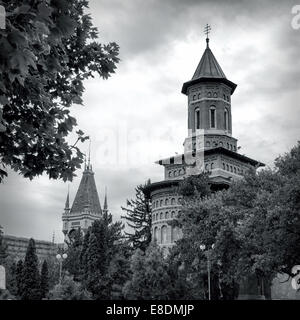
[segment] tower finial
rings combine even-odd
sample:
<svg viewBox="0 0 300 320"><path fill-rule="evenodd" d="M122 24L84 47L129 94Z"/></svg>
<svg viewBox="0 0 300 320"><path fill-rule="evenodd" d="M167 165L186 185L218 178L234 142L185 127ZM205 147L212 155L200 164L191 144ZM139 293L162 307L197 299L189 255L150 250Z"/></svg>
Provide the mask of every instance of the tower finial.
<svg viewBox="0 0 300 320"><path fill-rule="evenodd" d="M91 146L91 139L89 136L89 145L88 160L88 169L90 169L90 160Z"/></svg>
<svg viewBox="0 0 300 320"><path fill-rule="evenodd" d="M204 33L206 34L206 38L207 48L209 47L209 40L208 36L211 30L211 26L208 24L207 23L204 29Z"/></svg>

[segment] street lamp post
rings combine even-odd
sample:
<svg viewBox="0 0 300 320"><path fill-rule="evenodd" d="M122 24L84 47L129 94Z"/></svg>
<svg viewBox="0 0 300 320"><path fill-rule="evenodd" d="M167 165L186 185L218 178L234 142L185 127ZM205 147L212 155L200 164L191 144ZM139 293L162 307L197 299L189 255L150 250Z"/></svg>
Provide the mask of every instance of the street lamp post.
<svg viewBox="0 0 300 320"><path fill-rule="evenodd" d="M214 248L214 243L211 247L211 249L206 249L208 250L205 252L206 247L203 243L202 245L201 243L200 248L205 254L207 258L207 264L208 280L208 300L211 300L211 281L210 268L211 270L210 263L210 254L212 248L213 250Z"/></svg>
<svg viewBox="0 0 300 320"><path fill-rule="evenodd" d="M68 257L66 253L62 254L61 256L61 254L57 254L56 257L59 262L59 284L61 284L62 280L62 266L63 260L64 260Z"/></svg>

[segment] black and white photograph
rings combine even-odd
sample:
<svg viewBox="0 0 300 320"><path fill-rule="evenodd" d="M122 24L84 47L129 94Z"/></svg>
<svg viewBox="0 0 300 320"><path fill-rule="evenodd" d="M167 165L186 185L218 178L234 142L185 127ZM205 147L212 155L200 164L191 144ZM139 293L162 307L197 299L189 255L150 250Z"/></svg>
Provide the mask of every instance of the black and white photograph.
<svg viewBox="0 0 300 320"><path fill-rule="evenodd" d="M99 312L108 319L158 318L173 316L191 318L200 310L201 303L212 306L217 303L234 306L248 299L262 305L272 302L300 300L300 1L294 0L227 0L0 0L0 309L5 300L41 301L76 300L74 305L81 305L80 299L100 306Z"/></svg>

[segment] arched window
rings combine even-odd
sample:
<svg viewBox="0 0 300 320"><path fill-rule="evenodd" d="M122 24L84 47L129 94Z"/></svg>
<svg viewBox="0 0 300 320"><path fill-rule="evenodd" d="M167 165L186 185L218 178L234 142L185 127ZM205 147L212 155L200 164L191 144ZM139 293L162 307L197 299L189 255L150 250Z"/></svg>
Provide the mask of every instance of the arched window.
<svg viewBox="0 0 300 320"><path fill-rule="evenodd" d="M158 241L158 229L156 226L154 229L154 239L157 243Z"/></svg>
<svg viewBox="0 0 300 320"><path fill-rule="evenodd" d="M196 95L193 95L193 100L196 100Z"/></svg>
<svg viewBox="0 0 300 320"><path fill-rule="evenodd" d="M229 165L227 163L226 168L226 170L229 171Z"/></svg>
<svg viewBox="0 0 300 320"><path fill-rule="evenodd" d="M171 213L171 218L174 218L175 214L175 212L173 210Z"/></svg>
<svg viewBox="0 0 300 320"><path fill-rule="evenodd" d="M160 200L160 207L164 206L163 205L163 200Z"/></svg>
<svg viewBox="0 0 300 320"><path fill-rule="evenodd" d="M165 219L169 219L169 213L167 211L165 214Z"/></svg>
<svg viewBox="0 0 300 320"><path fill-rule="evenodd" d="M175 198L172 198L171 201L171 205L175 205Z"/></svg>
<svg viewBox="0 0 300 320"><path fill-rule="evenodd" d="M200 111L198 107L195 111L195 129L197 129L195 130L200 129Z"/></svg>
<svg viewBox="0 0 300 320"><path fill-rule="evenodd" d="M228 130L229 126L229 117L227 108L225 108L224 115L224 126L225 130Z"/></svg>
<svg viewBox="0 0 300 320"><path fill-rule="evenodd" d="M160 219L159 218L159 216L157 212L156 214L156 220Z"/></svg>
<svg viewBox="0 0 300 320"><path fill-rule="evenodd" d="M161 243L163 244L167 243L167 226L162 226L161 231Z"/></svg>
<svg viewBox="0 0 300 320"><path fill-rule="evenodd" d="M211 166L211 170L214 169L214 163L212 161Z"/></svg>
<svg viewBox="0 0 300 320"><path fill-rule="evenodd" d="M169 202L168 199L165 199L165 205L167 206Z"/></svg>
<svg viewBox="0 0 300 320"><path fill-rule="evenodd" d="M225 163L223 163L223 170L225 170Z"/></svg>
<svg viewBox="0 0 300 320"><path fill-rule="evenodd" d="M211 98L211 94L212 96L211 92L208 92L207 95L208 98Z"/></svg>
<svg viewBox="0 0 300 320"><path fill-rule="evenodd" d="M201 93L198 94L198 99L202 98L201 97Z"/></svg>
<svg viewBox="0 0 300 320"><path fill-rule="evenodd" d="M211 107L210 110L210 127L212 128L216 128L216 109L215 107Z"/></svg>
<svg viewBox="0 0 300 320"><path fill-rule="evenodd" d="M207 141L206 143L206 147L210 147L210 141Z"/></svg>
<svg viewBox="0 0 300 320"><path fill-rule="evenodd" d="M172 175L172 171L169 171L169 177L173 176Z"/></svg>
<svg viewBox="0 0 300 320"><path fill-rule="evenodd" d="M160 215L160 219L163 219L163 213L161 211Z"/></svg>

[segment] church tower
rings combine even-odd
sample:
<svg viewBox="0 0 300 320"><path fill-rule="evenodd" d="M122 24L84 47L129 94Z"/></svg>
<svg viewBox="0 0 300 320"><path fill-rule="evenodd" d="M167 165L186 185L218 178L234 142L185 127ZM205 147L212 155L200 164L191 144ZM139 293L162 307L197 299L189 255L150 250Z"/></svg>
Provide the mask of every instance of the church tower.
<svg viewBox="0 0 300 320"><path fill-rule="evenodd" d="M94 173L89 159L87 166L85 163L85 165L80 184L71 208L69 206L69 193L68 191L64 212L62 216L63 226L63 232L65 236L65 240L71 237L74 231L80 227L84 234L96 219L97 220L101 218L103 214L99 199L94 177ZM106 212L107 210L107 199L106 201Z"/></svg>
<svg viewBox="0 0 300 320"><path fill-rule="evenodd" d="M206 47L198 65L191 79L183 84L181 92L187 96L187 102L188 134L184 142L184 153L155 162L164 167L164 180L153 183L145 188L144 193L151 199L152 211L152 239L158 243L163 249L169 249L181 236L181 230L169 224L178 214L181 210L181 199L177 191L177 186L182 179L192 175L197 175L204 171L209 173L212 191L227 188L233 180L242 178L245 171L251 168L257 168L265 165L260 162L240 154L237 145L237 139L232 136L232 122L231 97L238 85L228 80L210 48L207 32Z"/></svg>

